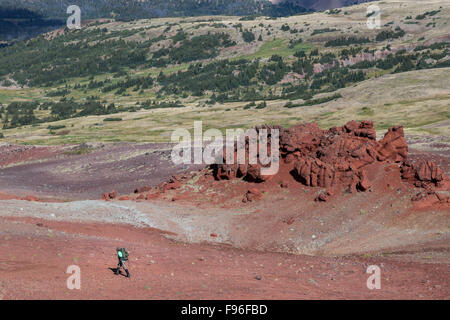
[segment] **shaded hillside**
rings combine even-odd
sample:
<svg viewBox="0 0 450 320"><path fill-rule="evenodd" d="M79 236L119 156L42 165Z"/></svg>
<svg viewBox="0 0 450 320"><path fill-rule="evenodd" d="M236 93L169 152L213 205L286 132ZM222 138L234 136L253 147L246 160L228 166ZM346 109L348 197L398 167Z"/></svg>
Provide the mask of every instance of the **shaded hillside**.
<svg viewBox="0 0 450 320"><path fill-rule="evenodd" d="M366 20L366 4L348 7L344 9L278 18L216 16L150 19L122 22L106 19L86 23L81 30L59 30L0 50L0 114L1 140L10 142L29 141L35 143L80 143L95 139L102 141L168 141L174 125L192 127L192 118L204 120L212 127L238 126L246 127L263 123L291 125L300 121L316 122L321 127L342 126L344 119L376 120L377 130L383 130L395 124L403 124L406 134L433 134L438 141L448 142L448 75L450 71L448 21L450 8L430 1L419 6L414 3L391 1L383 4L383 9L391 12L390 21L385 20L380 30L361 29L361 22Z"/></svg>
<svg viewBox="0 0 450 320"><path fill-rule="evenodd" d="M64 20L52 19L44 19L41 15L26 9L0 8L0 41L20 40L32 37L44 32L60 27L64 24Z"/></svg>
<svg viewBox="0 0 450 320"><path fill-rule="evenodd" d="M318 11L337 8L348 6L361 3L375 1L373 0L272 0L271 3L279 5L289 5L301 7Z"/></svg>
<svg viewBox="0 0 450 320"><path fill-rule="evenodd" d="M171 0L167 1L159 0L77 0L73 1L65 0L38 0L34 1L16 0L3 0L0 9L0 41L22 40L56 28L64 24L67 15L66 10L68 6L74 4L81 7L83 19L110 18L126 21L146 18L195 16L210 15L223 15L250 16L265 15L275 17L288 16L318 10L324 10L369 1L371 0L322 0L318 1L308 0L283 0L279 1L259 0L228 0L206 1L199 3L195 0Z"/></svg>
<svg viewBox="0 0 450 320"><path fill-rule="evenodd" d="M66 8L70 5L74 4L81 7L84 18L101 18L118 17L124 19L131 20L154 17L216 15L237 15L272 14L276 15L285 14L293 14L307 11L299 4L285 3L273 4L266 0L228 0L206 1L199 2L195 0L146 0L142 1L138 0L77 0L73 1L65 0L39 0L31 2L22 0L6 0L3 5L13 8L26 8L37 12L47 17L58 18L66 17Z"/></svg>

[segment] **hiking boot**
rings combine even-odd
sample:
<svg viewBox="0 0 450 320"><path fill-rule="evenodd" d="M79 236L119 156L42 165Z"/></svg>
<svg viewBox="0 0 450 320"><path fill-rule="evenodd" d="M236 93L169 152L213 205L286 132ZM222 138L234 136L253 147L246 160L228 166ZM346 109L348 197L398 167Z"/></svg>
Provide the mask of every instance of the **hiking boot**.
<svg viewBox="0 0 450 320"><path fill-rule="evenodd" d="M130 278L130 275L127 269L126 272L126 277L129 278Z"/></svg>

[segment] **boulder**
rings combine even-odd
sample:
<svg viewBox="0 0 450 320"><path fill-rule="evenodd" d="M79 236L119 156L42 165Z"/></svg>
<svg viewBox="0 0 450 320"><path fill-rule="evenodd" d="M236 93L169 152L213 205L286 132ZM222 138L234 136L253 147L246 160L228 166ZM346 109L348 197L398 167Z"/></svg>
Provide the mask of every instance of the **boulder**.
<svg viewBox="0 0 450 320"><path fill-rule="evenodd" d="M333 192L331 190L327 190L320 193L315 199L315 201L325 202L329 200L333 195Z"/></svg>
<svg viewBox="0 0 450 320"><path fill-rule="evenodd" d="M247 202L251 202L256 201L262 199L262 193L256 188L250 188L246 193L242 201L245 203Z"/></svg>
<svg viewBox="0 0 450 320"><path fill-rule="evenodd" d="M110 200L114 199L118 196L117 195L116 191L113 191L109 193L105 193L102 195L102 199L107 201Z"/></svg>
<svg viewBox="0 0 450 320"><path fill-rule="evenodd" d="M408 148L407 143L404 137L403 128L402 126L395 126L390 128L381 141L379 141L377 149L378 154L377 159L380 161L390 161L399 162L406 161L407 159Z"/></svg>
<svg viewBox="0 0 450 320"><path fill-rule="evenodd" d="M362 121L359 123L356 121L351 121L344 125L344 129L345 129L347 133L350 133L356 136L361 137L367 138L372 140L376 140L376 134L373 123L372 121Z"/></svg>
<svg viewBox="0 0 450 320"><path fill-rule="evenodd" d="M313 123L307 123L294 126L288 129L284 129L280 131L280 150L282 154L286 154L293 153L297 151L305 155L309 152L317 148L320 144L321 137L322 137L324 132L319 128L317 124Z"/></svg>
<svg viewBox="0 0 450 320"><path fill-rule="evenodd" d="M259 164L255 164L253 165L248 165L247 169L247 173L244 177L245 181L256 182L262 182L267 181L273 177L274 176L262 175L261 172L262 166Z"/></svg>
<svg viewBox="0 0 450 320"><path fill-rule="evenodd" d="M356 187L360 191L366 191L370 189L371 185L371 183L369 179L368 180L367 172L363 170L358 173L358 176L359 180Z"/></svg>
<svg viewBox="0 0 450 320"><path fill-rule="evenodd" d="M142 193L147 192L152 190L152 187L146 186L142 187L140 187L135 189L134 192L135 193Z"/></svg>
<svg viewBox="0 0 450 320"><path fill-rule="evenodd" d="M280 187L283 188L288 188L289 186L288 182L287 182L283 180L283 181L280 182Z"/></svg>
<svg viewBox="0 0 450 320"><path fill-rule="evenodd" d="M434 163L430 161L421 160L416 163L412 164L408 162L404 162L401 167L401 177L406 180L408 180L416 185L420 187L439 187L443 186L448 182L448 178L444 175L441 169Z"/></svg>
<svg viewBox="0 0 450 320"><path fill-rule="evenodd" d="M138 194L140 195L136 197L136 200L144 200L145 199L145 195L143 194Z"/></svg>

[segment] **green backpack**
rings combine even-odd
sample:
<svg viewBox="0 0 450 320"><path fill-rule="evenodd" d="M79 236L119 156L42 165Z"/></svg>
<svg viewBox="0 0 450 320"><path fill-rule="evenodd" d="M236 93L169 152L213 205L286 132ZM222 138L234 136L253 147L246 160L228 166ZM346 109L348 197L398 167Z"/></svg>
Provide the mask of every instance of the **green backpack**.
<svg viewBox="0 0 450 320"><path fill-rule="evenodd" d="M128 259L128 253L126 249L127 248L121 248L120 251L122 255L121 259L125 261L129 260Z"/></svg>

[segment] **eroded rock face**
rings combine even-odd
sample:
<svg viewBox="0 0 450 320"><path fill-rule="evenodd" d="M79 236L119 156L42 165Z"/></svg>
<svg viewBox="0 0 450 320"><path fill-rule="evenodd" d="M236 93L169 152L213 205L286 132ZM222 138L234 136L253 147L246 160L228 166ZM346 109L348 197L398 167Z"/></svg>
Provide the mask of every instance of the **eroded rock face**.
<svg viewBox="0 0 450 320"><path fill-rule="evenodd" d="M418 186L421 185L431 184L438 187L445 182L446 178L441 169L431 161L420 160L420 161L414 164L408 162L404 162L401 169L402 178L416 183Z"/></svg>
<svg viewBox="0 0 450 320"><path fill-rule="evenodd" d="M318 187L323 187L328 188L333 185L334 175L334 168L330 165L316 158L307 157L309 158L301 158L296 161L294 165L293 173L295 178L300 182L307 186Z"/></svg>
<svg viewBox="0 0 450 320"><path fill-rule="evenodd" d="M310 187L322 187L330 190L336 185L347 186L350 192L364 192L370 190L372 185L368 172L369 164L401 163L402 178L410 181L419 187L429 188L433 186L440 186L448 183L441 170L431 162L420 162L414 165L409 164L407 160L408 149L402 126L391 127L380 141L376 141L376 133L372 121L350 121L343 126L322 130L314 123L300 124L287 129L277 127L259 126L256 130L267 129L270 137L271 129L278 129L280 133L280 160L289 167L292 175L298 182ZM274 176L261 176L261 164L227 164L224 156L224 164L212 165L214 177L218 180L226 180L241 178L250 182L260 183L268 180ZM317 201L325 201L331 196L332 192L328 192L319 197ZM249 147L247 138L245 148L248 155Z"/></svg>
<svg viewBox="0 0 450 320"><path fill-rule="evenodd" d="M317 124L313 123L306 124L302 124L294 126L288 129L282 129L280 132L280 152L286 156L290 154L306 155L313 150L317 148L320 144L320 137L324 135L324 131L319 128Z"/></svg>
<svg viewBox="0 0 450 320"><path fill-rule="evenodd" d="M276 160L282 169L278 177L280 188L295 188L295 184L284 180L287 173L291 174L295 181L306 186L325 188L316 195L315 200L321 202L328 201L346 187L350 193L372 191L377 185L374 180L380 173L380 168L384 166L384 173L395 169L404 181L424 189L411 199L419 204L426 206L437 203L447 205L450 201L450 181L433 162L423 160L413 164L408 162L408 149L402 126L391 127L380 141L376 141L376 133L372 121L350 121L343 126L322 130L315 123L300 124L287 129L277 126L260 126L255 128L257 133L267 129L267 145L264 154L261 144L256 150L256 158L260 163L263 156L271 157L271 137L275 129L279 130L279 156ZM234 163L227 163L225 147L223 151L222 162L208 166L200 172L175 176L155 187L142 187L135 190L138 200L149 200L157 198L169 191L177 192L186 180L195 176L208 176L213 175L216 180L242 179L253 184L263 183L278 175L265 175L261 174L263 166L259 163L249 164L250 140L256 137L247 137L242 141L245 152L245 162L237 165L237 156L238 144L234 144ZM243 195L242 202L252 202L262 199L262 192L257 188L252 187ZM115 199L117 195L113 192L102 195L105 200ZM181 198L173 196L173 202Z"/></svg>
<svg viewBox="0 0 450 320"><path fill-rule="evenodd" d="M418 202L419 206L424 206L436 204L446 204L450 203L450 179L444 175L441 169L437 165L430 161L421 160L416 163L412 164L408 162L404 162L401 167L401 178L412 183L417 187L423 188L426 190L420 192L413 197L412 201Z"/></svg>
<svg viewBox="0 0 450 320"><path fill-rule="evenodd" d="M372 140L376 140L376 133L373 126L373 122L371 121L363 121L359 123L356 121L351 121L346 124L343 127L347 133L349 133L359 137L364 137Z"/></svg>
<svg viewBox="0 0 450 320"><path fill-rule="evenodd" d="M214 164L210 166L213 171L214 177L218 180L230 180L236 178L242 178L247 181L260 183L261 182L267 181L273 177L273 175L264 175L260 172L264 165L261 165L260 157L262 156L260 150L256 150L256 155L258 163L255 164L249 163L249 137L246 137L244 146L246 158L244 163L238 163L237 158L237 151L238 147L236 142L234 146L234 164L228 164L226 160L226 150L223 149L222 164ZM267 143L265 153L267 157L271 157L271 130L274 129L282 130L282 128L277 126L272 127L266 126L260 126L255 128L257 133L259 134L260 130L267 130Z"/></svg>
<svg viewBox="0 0 450 320"><path fill-rule="evenodd" d="M382 140L378 143L377 152L379 161L385 161L390 160L396 162L401 162L407 160L408 147L406 141L404 137L403 128L400 126L396 126L389 129Z"/></svg>
<svg viewBox="0 0 450 320"><path fill-rule="evenodd" d="M438 204L446 205L450 204L450 196L444 194L436 191L430 190L426 191L424 191L420 192L414 196L411 200L417 203L419 208L420 207L424 207L431 206Z"/></svg>
<svg viewBox="0 0 450 320"><path fill-rule="evenodd" d="M371 185L371 183L365 170L361 170L363 171L358 172L357 177L358 175L359 180L356 187L357 187L358 190L362 191L366 191L370 189Z"/></svg>
<svg viewBox="0 0 450 320"><path fill-rule="evenodd" d="M351 121L341 127L335 127L328 130L322 130L314 123L296 125L288 129L273 127L280 130L280 154L286 164L292 165L292 175L301 183L307 186L329 188L338 183L347 183L351 190L367 191L371 184L363 168L371 163L389 161L397 162L406 160L407 154L407 146L402 127L392 127L386 134L381 141L376 142L376 133L372 121L365 121L359 122ZM247 164L241 165L223 163L225 164L214 165L214 175L217 180L240 178L253 182L265 182L271 177L260 175L261 168L260 164L252 165ZM266 128L270 133L271 127L261 127L257 129ZM248 140L245 150L248 151Z"/></svg>

